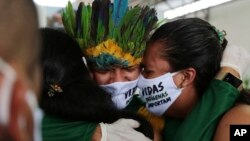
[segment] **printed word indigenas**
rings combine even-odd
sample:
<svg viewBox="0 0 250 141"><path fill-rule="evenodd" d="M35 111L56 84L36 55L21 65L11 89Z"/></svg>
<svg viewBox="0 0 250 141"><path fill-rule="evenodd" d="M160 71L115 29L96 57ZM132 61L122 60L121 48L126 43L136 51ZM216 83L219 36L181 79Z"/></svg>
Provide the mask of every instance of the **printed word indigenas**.
<svg viewBox="0 0 250 141"><path fill-rule="evenodd" d="M146 99L147 102L152 101L159 100L157 99L162 99L168 96L168 93L166 92L161 94L160 94L148 97Z"/></svg>

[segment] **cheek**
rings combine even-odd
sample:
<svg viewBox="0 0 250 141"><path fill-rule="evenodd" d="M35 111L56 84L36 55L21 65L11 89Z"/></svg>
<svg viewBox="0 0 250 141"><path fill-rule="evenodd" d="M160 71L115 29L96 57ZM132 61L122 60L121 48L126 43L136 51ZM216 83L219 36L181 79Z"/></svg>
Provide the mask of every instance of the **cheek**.
<svg viewBox="0 0 250 141"><path fill-rule="evenodd" d="M136 80L139 76L140 74L140 69L137 69L131 72L124 71L126 72L124 72L126 77L127 77L127 80L130 81Z"/></svg>
<svg viewBox="0 0 250 141"><path fill-rule="evenodd" d="M111 76L110 73L105 73L105 74L93 72L92 74L93 78L96 82L96 83L100 85L109 84L110 80L111 80Z"/></svg>

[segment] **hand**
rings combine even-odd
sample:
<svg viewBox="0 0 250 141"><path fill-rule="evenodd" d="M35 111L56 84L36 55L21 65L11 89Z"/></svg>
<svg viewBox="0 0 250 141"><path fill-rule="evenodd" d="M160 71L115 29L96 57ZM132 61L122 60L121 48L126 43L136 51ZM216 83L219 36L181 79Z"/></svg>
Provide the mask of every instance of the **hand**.
<svg viewBox="0 0 250 141"><path fill-rule="evenodd" d="M111 124L100 123L101 130L102 132L102 136L101 141L151 141L150 139L145 136L141 133L135 130L134 128L138 128L140 125L138 122L132 119L120 119L115 122Z"/></svg>
<svg viewBox="0 0 250 141"><path fill-rule="evenodd" d="M228 46L227 46L223 54L222 60L221 63L221 67L230 67L234 69L239 73L241 78L244 78L246 74L247 70L250 70L249 68L250 64L249 59L250 61L250 55L246 49L242 47L239 47L234 45L230 45Z"/></svg>

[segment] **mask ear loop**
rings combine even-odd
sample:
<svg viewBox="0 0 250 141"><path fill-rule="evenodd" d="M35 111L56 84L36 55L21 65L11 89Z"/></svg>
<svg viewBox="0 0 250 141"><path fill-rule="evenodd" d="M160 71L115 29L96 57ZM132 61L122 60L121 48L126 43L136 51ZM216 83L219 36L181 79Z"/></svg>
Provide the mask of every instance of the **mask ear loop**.
<svg viewBox="0 0 250 141"><path fill-rule="evenodd" d="M183 89L182 83L183 83L185 79L185 77L182 77L182 82L181 81L180 85L177 86L176 84L176 86L177 88L182 89ZM179 73L181 73L182 70L181 70L171 73L173 80L174 78L173 77Z"/></svg>
<svg viewBox="0 0 250 141"><path fill-rule="evenodd" d="M82 59L86 68L89 70L89 68L85 57L82 57Z"/></svg>

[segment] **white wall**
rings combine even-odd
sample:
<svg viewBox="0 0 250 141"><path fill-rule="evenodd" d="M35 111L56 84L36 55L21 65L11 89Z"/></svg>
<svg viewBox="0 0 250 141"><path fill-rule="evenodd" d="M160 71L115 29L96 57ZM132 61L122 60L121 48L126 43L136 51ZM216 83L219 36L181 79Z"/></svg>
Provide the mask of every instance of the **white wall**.
<svg viewBox="0 0 250 141"><path fill-rule="evenodd" d="M221 6L215 7L211 9L210 14L210 18L209 22L221 30L224 29L227 33L226 39L227 38L229 42L229 43L234 44L245 47L247 48L250 53L250 0L235 0L234 2L228 3Z"/></svg>
<svg viewBox="0 0 250 141"><path fill-rule="evenodd" d="M47 12L46 7L41 6L37 5L36 5L38 16L39 26L41 27L45 27L47 23Z"/></svg>
<svg viewBox="0 0 250 141"><path fill-rule="evenodd" d="M227 36L226 37L228 40L229 44L232 44L240 46L246 48L247 52L250 53L250 0L235 0L235 1L216 7L212 8L210 12L210 20L209 22L221 30L223 29L227 32ZM248 74L249 74L246 78L250 80L250 65L249 68ZM250 58L249 60L241 60L244 61L250 62Z"/></svg>

